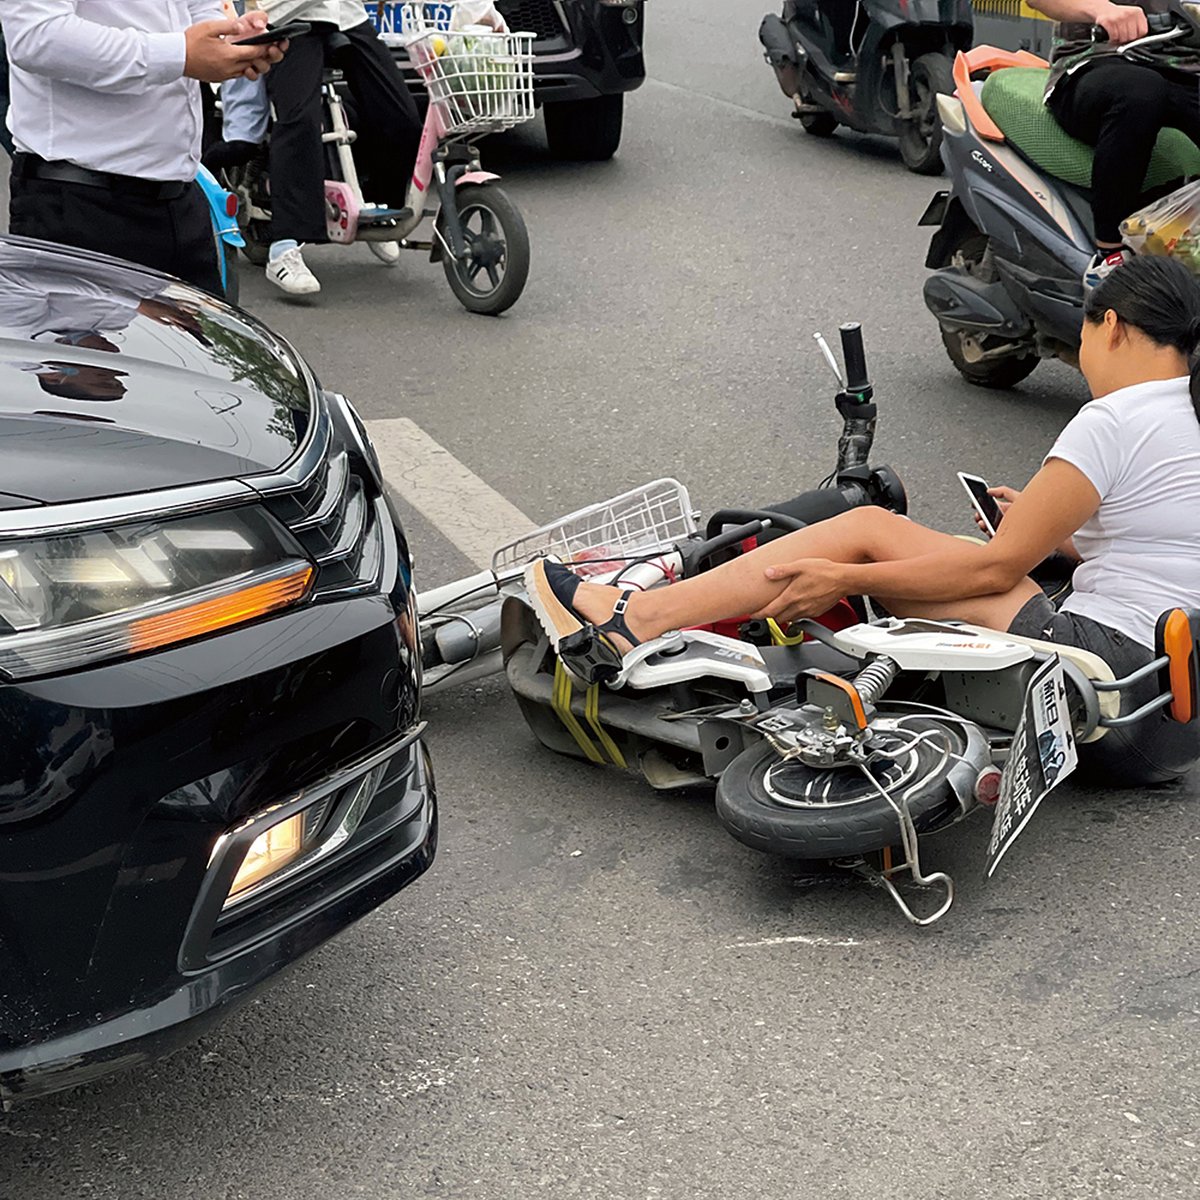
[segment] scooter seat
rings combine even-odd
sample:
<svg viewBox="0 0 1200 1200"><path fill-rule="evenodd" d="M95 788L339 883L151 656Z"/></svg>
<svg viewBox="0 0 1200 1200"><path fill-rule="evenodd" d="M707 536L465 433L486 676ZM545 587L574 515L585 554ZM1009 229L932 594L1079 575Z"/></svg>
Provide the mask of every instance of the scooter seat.
<svg viewBox="0 0 1200 1200"><path fill-rule="evenodd" d="M994 71L985 81L980 98L985 109L1008 140L1031 161L1049 174L1082 188L1091 188L1093 147L1068 135L1061 127L1044 103L1044 93L1049 71L1038 68L1013 67ZM1144 184L1145 191L1181 178L1200 177L1200 149L1181 131L1165 128L1159 135Z"/></svg>

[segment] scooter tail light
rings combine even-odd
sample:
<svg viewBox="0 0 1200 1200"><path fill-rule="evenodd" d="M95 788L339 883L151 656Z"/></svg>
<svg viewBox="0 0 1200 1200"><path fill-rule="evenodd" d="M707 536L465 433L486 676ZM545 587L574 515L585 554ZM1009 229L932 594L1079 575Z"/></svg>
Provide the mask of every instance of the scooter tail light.
<svg viewBox="0 0 1200 1200"><path fill-rule="evenodd" d="M999 799L1002 776L1001 770L992 764L980 771L975 782L974 789L975 799L982 805L991 807L995 805Z"/></svg>
<svg viewBox="0 0 1200 1200"><path fill-rule="evenodd" d="M227 216L232 218L237 216L239 206L238 197L232 193L226 195L225 210Z"/></svg>

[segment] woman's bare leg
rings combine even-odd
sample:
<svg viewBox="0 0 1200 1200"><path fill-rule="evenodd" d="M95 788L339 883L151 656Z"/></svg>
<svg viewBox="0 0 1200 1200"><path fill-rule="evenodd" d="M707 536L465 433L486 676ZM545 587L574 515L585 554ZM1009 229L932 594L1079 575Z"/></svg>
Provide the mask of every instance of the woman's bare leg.
<svg viewBox="0 0 1200 1200"><path fill-rule="evenodd" d="M643 641L677 628L705 624L763 610L782 593L788 583L765 578L766 567L806 558L821 558L846 564L902 560L935 552L953 538L877 507L863 507L786 535L699 576L632 596L624 616L635 635ZM1009 592L953 602L880 601L895 615L938 619L951 617L1004 630L1025 602L1038 592L1037 585L1027 578ZM620 589L581 583L573 604L591 622L601 624L609 618Z"/></svg>

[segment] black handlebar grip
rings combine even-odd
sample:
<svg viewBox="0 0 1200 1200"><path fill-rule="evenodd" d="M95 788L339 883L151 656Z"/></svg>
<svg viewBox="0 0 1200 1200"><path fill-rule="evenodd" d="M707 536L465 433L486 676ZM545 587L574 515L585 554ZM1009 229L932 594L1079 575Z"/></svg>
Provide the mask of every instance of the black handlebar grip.
<svg viewBox="0 0 1200 1200"><path fill-rule="evenodd" d="M857 321L840 325L840 332L847 379L847 391L852 394L867 390L871 386L867 373L861 325Z"/></svg>

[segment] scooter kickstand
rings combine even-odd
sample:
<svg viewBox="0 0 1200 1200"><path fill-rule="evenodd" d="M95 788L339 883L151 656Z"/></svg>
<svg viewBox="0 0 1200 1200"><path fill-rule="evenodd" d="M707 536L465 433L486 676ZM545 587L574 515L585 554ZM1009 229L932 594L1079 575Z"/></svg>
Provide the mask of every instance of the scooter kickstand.
<svg viewBox="0 0 1200 1200"><path fill-rule="evenodd" d="M924 875L920 867L918 835L906 800L896 801L881 785L865 763L859 762L859 767L875 789L896 813L899 821L905 860L900 863L880 871L863 864L855 869L863 878L886 889L893 901L908 921L920 927L930 926L940 920L952 907L955 892L953 879L946 873L939 871ZM946 896L940 907L926 917L917 917L892 881L891 876L904 871L908 872L912 881L923 888L939 884L945 888Z"/></svg>

